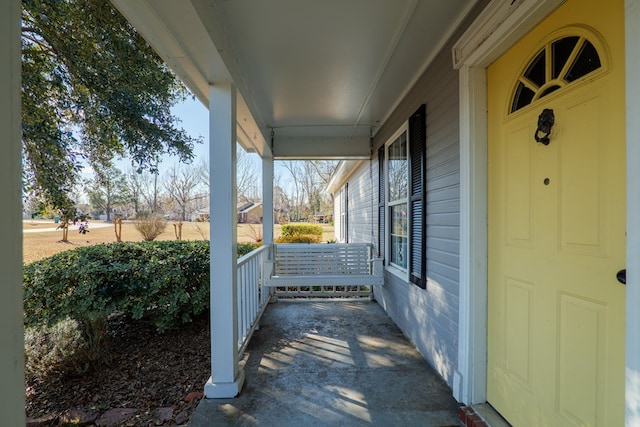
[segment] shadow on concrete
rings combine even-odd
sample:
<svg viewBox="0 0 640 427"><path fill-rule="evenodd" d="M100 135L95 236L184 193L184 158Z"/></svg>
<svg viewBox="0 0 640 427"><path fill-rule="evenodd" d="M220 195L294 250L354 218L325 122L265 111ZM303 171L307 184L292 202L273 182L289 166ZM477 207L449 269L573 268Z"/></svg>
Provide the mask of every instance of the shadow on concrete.
<svg viewBox="0 0 640 427"><path fill-rule="evenodd" d="M218 426L459 426L459 406L453 398L450 389L435 373L384 312L375 302L357 301L328 301L324 302L279 302L268 307L242 361L246 375L246 382L240 395L232 399L203 399L192 416L189 427Z"/></svg>

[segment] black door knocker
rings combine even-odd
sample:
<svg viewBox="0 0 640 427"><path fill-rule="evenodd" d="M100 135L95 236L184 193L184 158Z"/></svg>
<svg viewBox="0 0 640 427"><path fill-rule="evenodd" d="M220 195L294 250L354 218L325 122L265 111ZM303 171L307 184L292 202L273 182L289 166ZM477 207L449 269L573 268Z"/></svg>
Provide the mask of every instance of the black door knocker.
<svg viewBox="0 0 640 427"><path fill-rule="evenodd" d="M551 129L554 124L555 119L554 114L552 109L544 109L539 116L538 121L538 126L536 131L534 135L536 141L544 145L548 145L550 141L549 136L551 132ZM539 135L541 132L542 136Z"/></svg>

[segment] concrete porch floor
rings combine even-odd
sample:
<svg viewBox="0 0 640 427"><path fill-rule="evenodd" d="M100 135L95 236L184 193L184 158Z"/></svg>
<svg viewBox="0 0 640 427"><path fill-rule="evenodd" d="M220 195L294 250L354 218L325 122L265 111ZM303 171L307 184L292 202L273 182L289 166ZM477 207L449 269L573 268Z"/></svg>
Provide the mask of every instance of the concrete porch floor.
<svg viewBox="0 0 640 427"><path fill-rule="evenodd" d="M451 391L403 335L377 303L365 301L288 302L280 301L268 307L242 361L246 375L246 382L240 395L232 399L203 399L192 416L189 427L222 426L460 426L459 406L452 396Z"/></svg>

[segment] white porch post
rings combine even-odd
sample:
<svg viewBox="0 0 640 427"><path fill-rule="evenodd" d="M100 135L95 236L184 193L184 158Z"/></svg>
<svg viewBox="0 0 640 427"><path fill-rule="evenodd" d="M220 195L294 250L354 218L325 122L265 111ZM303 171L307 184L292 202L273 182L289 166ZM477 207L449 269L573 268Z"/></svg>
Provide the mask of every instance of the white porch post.
<svg viewBox="0 0 640 427"><path fill-rule="evenodd" d="M454 373L453 394L458 401L468 404L481 403L486 400L487 304L487 205L486 196L487 192L486 81L486 72L484 67L475 68L465 65L460 68L459 76L460 86L460 160L461 164L460 191L461 195L460 208L460 275L458 368Z"/></svg>
<svg viewBox="0 0 640 427"><path fill-rule="evenodd" d="M2 271L2 284L0 288L0 367L0 377L2 381L0 388L0 417L5 425L17 426L25 425L24 400L24 336L22 324L22 204L20 191L21 183L21 157L20 71L20 0L0 1L0 92L0 139L3 149L3 154L0 158L0 215L4 224L0 231L0 242L2 242L2 256L0 256L0 271Z"/></svg>
<svg viewBox="0 0 640 427"><path fill-rule="evenodd" d="M210 175L211 179L210 210L211 274L210 297L211 341L211 377L205 386L205 396L209 398L228 398L238 396L244 381L244 372L238 368L237 281L237 248L236 239L237 231L236 194L236 88L230 83L222 83L210 86L209 112L210 116Z"/></svg>
<svg viewBox="0 0 640 427"><path fill-rule="evenodd" d="M0 289L0 366L0 417L3 425L19 426L25 425L23 316L22 309L22 236L21 203L21 125L20 98L21 94L20 19L21 2L18 0L0 1L0 139L4 154L0 158L0 213L4 226L0 228L0 241L2 245L0 260L0 270L2 274L2 285Z"/></svg>
<svg viewBox="0 0 640 427"><path fill-rule="evenodd" d="M626 119L627 157L626 161L627 181L627 240L626 267L627 271L626 290L626 359L625 422L626 426L640 426L640 336L638 332L640 328L640 274L640 173L637 168L640 163L640 106L640 81L637 76L640 65L640 0L626 0L625 4L626 94Z"/></svg>
<svg viewBox="0 0 640 427"><path fill-rule="evenodd" d="M262 174L263 196L263 244L268 245L273 243L274 235L274 206L273 175L274 171L273 158L266 158L262 158Z"/></svg>

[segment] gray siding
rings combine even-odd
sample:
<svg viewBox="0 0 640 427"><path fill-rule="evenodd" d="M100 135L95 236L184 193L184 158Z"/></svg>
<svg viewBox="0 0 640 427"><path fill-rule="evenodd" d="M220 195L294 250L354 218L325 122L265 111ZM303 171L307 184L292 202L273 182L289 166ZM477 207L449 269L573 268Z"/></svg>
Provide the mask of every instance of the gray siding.
<svg viewBox="0 0 640 427"><path fill-rule="evenodd" d="M426 104L427 114L426 252L427 280L427 289L421 289L389 271L385 272L385 286L375 289L375 298L403 332L447 382L452 386L454 372L457 368L458 344L459 248L460 193L459 134L459 75L452 67L451 54L452 45L487 3L481 0L474 9L391 116L374 137L374 154L422 103ZM371 170L369 163L365 163L348 179L349 185L349 239L353 242L377 242L377 229L378 175L377 158L373 158ZM372 225L376 235L371 239Z"/></svg>
<svg viewBox="0 0 640 427"><path fill-rule="evenodd" d="M373 181L370 172L373 168L377 168L377 164L370 169L370 164L367 160L350 178L349 181L348 195L349 199L348 204L349 209L348 216L349 225L348 230L349 238L349 242L366 243L375 243L374 234L376 230L376 225L371 219L377 212L377 203L374 207L374 201L372 197L372 186L377 189L377 181Z"/></svg>
<svg viewBox="0 0 640 427"><path fill-rule="evenodd" d="M459 202L460 198L458 74L451 66L450 45L437 57L415 88L398 110L398 115L390 120L380 132L377 144L384 144L386 135L398 128L420 104L426 103L427 117L426 248L427 287L423 290L391 274L387 274L387 283L376 294L376 298L396 323L446 381L451 386L454 372L457 368L459 252Z"/></svg>

